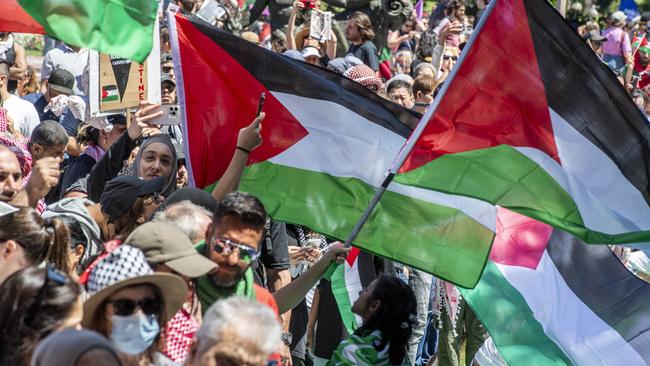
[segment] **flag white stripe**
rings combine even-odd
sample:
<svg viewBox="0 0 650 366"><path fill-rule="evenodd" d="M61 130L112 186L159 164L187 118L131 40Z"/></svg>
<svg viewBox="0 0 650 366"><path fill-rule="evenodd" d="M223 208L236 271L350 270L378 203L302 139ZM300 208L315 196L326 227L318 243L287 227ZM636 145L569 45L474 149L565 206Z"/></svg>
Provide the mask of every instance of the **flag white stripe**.
<svg viewBox="0 0 650 366"><path fill-rule="evenodd" d="M269 159L272 163L323 173L337 177L354 177L374 187L379 187L393 160L405 142L405 138L393 133L346 108L336 103L279 92L271 92L309 132L307 136L277 156ZM496 215L496 207L490 203L471 198L403 185L394 182L389 185L388 190L431 203L458 209L490 230L495 231Z"/></svg>
<svg viewBox="0 0 650 366"><path fill-rule="evenodd" d="M344 262L345 267L344 274L345 282L349 299L352 306L357 299L359 298L359 293L363 288L359 274L358 267L358 255L351 267L346 260L345 264ZM354 313L355 320L358 327L362 324L362 320L360 316Z"/></svg>
<svg viewBox="0 0 650 366"><path fill-rule="evenodd" d="M613 329L576 296L566 283L545 250L536 270L525 267L496 264L497 268L513 287L519 291L532 311L535 318L541 325L547 335L556 343L575 365L647 365L641 356Z"/></svg>

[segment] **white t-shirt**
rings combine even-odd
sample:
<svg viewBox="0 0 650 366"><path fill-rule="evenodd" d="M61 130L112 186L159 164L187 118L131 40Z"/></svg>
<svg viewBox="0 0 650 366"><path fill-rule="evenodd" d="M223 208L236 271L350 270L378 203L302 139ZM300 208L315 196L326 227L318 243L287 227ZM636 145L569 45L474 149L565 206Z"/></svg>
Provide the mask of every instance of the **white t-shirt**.
<svg viewBox="0 0 650 366"><path fill-rule="evenodd" d="M12 95L3 102L3 106L8 112L9 117L13 120L14 127L22 133L24 137L30 136L32 131L40 122L38 114L33 104L16 96Z"/></svg>

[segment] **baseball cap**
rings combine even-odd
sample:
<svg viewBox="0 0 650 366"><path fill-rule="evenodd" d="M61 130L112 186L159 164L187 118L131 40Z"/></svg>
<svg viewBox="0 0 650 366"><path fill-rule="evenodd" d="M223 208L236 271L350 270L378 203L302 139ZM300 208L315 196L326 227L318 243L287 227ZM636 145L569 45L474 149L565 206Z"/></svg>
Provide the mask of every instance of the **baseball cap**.
<svg viewBox="0 0 650 366"><path fill-rule="evenodd" d="M48 84L50 88L58 92L69 95L73 93L73 89L75 80L73 75L69 71L62 69L57 69L52 71L48 79Z"/></svg>
<svg viewBox="0 0 650 366"><path fill-rule="evenodd" d="M615 24L619 24L625 22L627 18L624 12L620 11L616 11L610 15L610 17L611 21Z"/></svg>
<svg viewBox="0 0 650 366"><path fill-rule="evenodd" d="M161 191L165 184L165 177L159 177L149 180L144 180L135 176L119 176L109 181L106 186L100 198L100 205L102 212L108 216L109 220L115 220L119 218L128 211L135 203L138 198Z"/></svg>
<svg viewBox="0 0 650 366"><path fill-rule="evenodd" d="M598 31L594 30L587 32L583 37L584 40L598 41L602 42L607 41L607 38L601 35Z"/></svg>
<svg viewBox="0 0 650 366"><path fill-rule="evenodd" d="M304 48L303 48L301 52L302 56L305 58L312 56L315 56L320 57L320 52L314 47L309 46Z"/></svg>
<svg viewBox="0 0 650 366"><path fill-rule="evenodd" d="M162 53L160 58L161 62L161 64L169 62L172 62L173 59L171 54L169 53Z"/></svg>
<svg viewBox="0 0 650 366"><path fill-rule="evenodd" d="M189 238L179 230L166 223L160 222L150 222L137 227L127 238L124 243L140 249L145 255L148 263L154 267L160 264L164 264L179 274L192 278L197 278L203 276L217 267L215 263L197 252Z"/></svg>

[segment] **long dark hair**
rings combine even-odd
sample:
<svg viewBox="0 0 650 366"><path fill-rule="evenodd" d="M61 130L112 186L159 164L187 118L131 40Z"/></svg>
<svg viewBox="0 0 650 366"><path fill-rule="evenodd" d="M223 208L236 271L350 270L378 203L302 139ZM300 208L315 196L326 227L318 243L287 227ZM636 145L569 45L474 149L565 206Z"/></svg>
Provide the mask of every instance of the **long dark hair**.
<svg viewBox="0 0 650 366"><path fill-rule="evenodd" d="M0 365L29 365L31 356L38 342L60 327L68 316L78 300L80 293L80 289L77 283L64 273L45 268L28 267L9 276L0 286L0 291L3 295L0 299ZM52 276L48 271L54 271Z"/></svg>
<svg viewBox="0 0 650 366"><path fill-rule="evenodd" d="M378 300L380 305L377 311L367 319L365 319L363 325L355 331L355 335L367 335L378 329L382 334L382 339L380 344L376 346L376 350L382 350L389 344L389 357L391 364L401 364L408 351L408 341L412 333L412 328L416 325L417 303L413 290L401 280L393 276L384 274L375 279L375 286L368 299L368 303Z"/></svg>
<svg viewBox="0 0 650 366"><path fill-rule="evenodd" d="M18 243L24 250L25 257L30 265L38 265L45 260L56 267L56 268L69 274L72 270L69 259L70 249L70 233L64 222L57 218L43 218L34 210L30 208L22 208L11 214L5 215L0 217L0 242L12 240Z"/></svg>

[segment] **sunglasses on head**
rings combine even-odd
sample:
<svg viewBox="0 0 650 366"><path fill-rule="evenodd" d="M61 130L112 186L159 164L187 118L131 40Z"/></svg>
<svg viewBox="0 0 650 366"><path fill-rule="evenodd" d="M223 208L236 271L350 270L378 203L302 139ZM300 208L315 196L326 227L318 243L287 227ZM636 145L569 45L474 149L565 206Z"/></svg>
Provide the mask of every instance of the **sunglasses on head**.
<svg viewBox="0 0 650 366"><path fill-rule="evenodd" d="M443 59L445 60L449 60L450 59L454 61L456 61L458 57L457 56L447 55L443 55Z"/></svg>
<svg viewBox="0 0 650 366"><path fill-rule="evenodd" d="M154 298L145 298L136 301L129 299L118 299L109 301L113 306L115 316L116 315L123 316L127 316L131 315L135 312L137 308L141 309L144 314L149 315L157 315L161 313L162 307L162 302Z"/></svg>
<svg viewBox="0 0 650 366"><path fill-rule="evenodd" d="M249 246L226 239L222 238L218 238L213 240L212 246L216 253L223 255L227 255L231 253L237 252L241 261L248 263L255 261L259 255L257 250Z"/></svg>

